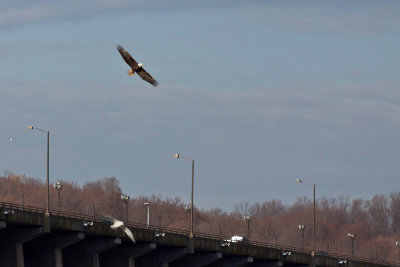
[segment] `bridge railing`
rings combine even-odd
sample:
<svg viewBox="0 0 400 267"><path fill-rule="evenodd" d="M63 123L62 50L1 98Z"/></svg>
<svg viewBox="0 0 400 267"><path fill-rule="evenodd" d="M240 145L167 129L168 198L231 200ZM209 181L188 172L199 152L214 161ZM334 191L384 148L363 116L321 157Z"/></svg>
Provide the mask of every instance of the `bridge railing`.
<svg viewBox="0 0 400 267"><path fill-rule="evenodd" d="M45 209L24 205L16 204L12 203L0 202L0 206L3 208L15 210L21 210L25 211L34 212L40 213L45 211Z"/></svg>
<svg viewBox="0 0 400 267"><path fill-rule="evenodd" d="M143 230L148 230L154 232L159 232L169 234L176 234L184 236L189 236L189 231L187 230L171 228L134 222L129 222L128 226ZM329 251L325 256L352 261L359 261L369 263L380 264L388 266L399 266L398 263L356 256L353 256L341 253ZM244 242L240 242L240 244L256 246L262 247L273 248L283 251L311 254L312 250L308 249L304 249L297 247L284 245L274 244L266 242L254 241L248 241ZM104 220L104 216L97 214L93 215L81 214L67 211L49 210L50 214L53 215L89 221L100 222ZM45 213L46 209L37 207L12 203L0 202L0 208L7 209L28 212L41 213ZM201 238L211 239L223 242L229 242L231 236L212 234L210 233L194 232L194 237ZM317 255L318 251L316 251Z"/></svg>

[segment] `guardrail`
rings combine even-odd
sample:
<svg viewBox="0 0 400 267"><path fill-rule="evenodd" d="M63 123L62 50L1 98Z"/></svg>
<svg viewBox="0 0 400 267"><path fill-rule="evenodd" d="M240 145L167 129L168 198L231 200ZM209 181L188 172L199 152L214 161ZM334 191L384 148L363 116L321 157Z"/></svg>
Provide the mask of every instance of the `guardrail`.
<svg viewBox="0 0 400 267"><path fill-rule="evenodd" d="M190 231L181 229L170 228L134 222L128 222L129 227L158 232L162 232L168 234L176 234L185 236L189 236ZM377 260L364 257L355 256L334 252L327 252L326 256L343 260L352 261L356 261L368 263L379 264L389 266L399 266L398 263L380 260ZM311 254L313 250L307 249L302 249L298 247L268 243L269 242L251 241L241 242L241 244L271 248L289 252ZM104 220L103 215L95 215L79 214L67 211L49 210L50 214L60 216L88 221L100 222ZM8 209L27 212L45 213L46 209L37 207L4 202L0 202L0 206L4 209ZM225 242L231 238L231 236L226 236L207 233L195 232L193 237L210 239ZM315 252L318 256L318 251Z"/></svg>

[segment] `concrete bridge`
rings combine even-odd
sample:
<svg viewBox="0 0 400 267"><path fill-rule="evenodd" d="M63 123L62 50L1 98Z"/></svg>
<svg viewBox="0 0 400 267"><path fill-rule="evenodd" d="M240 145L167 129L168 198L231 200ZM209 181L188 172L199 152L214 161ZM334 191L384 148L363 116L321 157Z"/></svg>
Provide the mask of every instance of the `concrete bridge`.
<svg viewBox="0 0 400 267"><path fill-rule="evenodd" d="M70 213L57 214L57 211L51 211L49 216L45 216L45 210L41 209L0 202L0 267L48 267L52 266L61 267L90 267L177 266L293 266L367 266L397 266L397 264L388 262L378 262L365 259L341 255L325 255L318 253L313 257L310 251L301 252L301 249L256 242L236 243L228 243L222 237L198 233L194 233L194 238L190 238L186 231L135 224L129 226L138 242L135 244L125 236L122 230L112 230L109 223L103 221L101 216L88 216Z"/></svg>

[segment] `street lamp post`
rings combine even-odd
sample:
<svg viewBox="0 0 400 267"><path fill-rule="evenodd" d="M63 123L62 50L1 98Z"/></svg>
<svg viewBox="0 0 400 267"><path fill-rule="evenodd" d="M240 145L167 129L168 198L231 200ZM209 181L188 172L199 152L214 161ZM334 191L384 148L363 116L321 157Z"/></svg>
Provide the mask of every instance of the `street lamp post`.
<svg viewBox="0 0 400 267"><path fill-rule="evenodd" d="M60 194L62 190L63 185L62 183L58 181L58 182L53 184L53 186L58 192L58 214L60 213L61 201Z"/></svg>
<svg viewBox="0 0 400 267"><path fill-rule="evenodd" d="M123 200L125 202L126 206L126 223L128 226L128 205L130 197L131 196L129 196L125 194L121 194L121 200Z"/></svg>
<svg viewBox="0 0 400 267"><path fill-rule="evenodd" d="M396 241L395 244L399 249L400 249L400 242L400 241ZM400 250L399 251L398 255L399 259L399 263L400 261Z"/></svg>
<svg viewBox="0 0 400 267"><path fill-rule="evenodd" d="M352 242L351 247L351 251L353 257L354 255L354 240L356 237L356 235L352 233L348 233L348 237L352 238L351 239L351 244Z"/></svg>
<svg viewBox="0 0 400 267"><path fill-rule="evenodd" d="M243 215L243 219L247 222L247 237L250 241L250 227L251 217L249 215L245 215L244 217Z"/></svg>
<svg viewBox="0 0 400 267"><path fill-rule="evenodd" d="M33 129L38 130L46 134L47 136L47 177L46 181L47 193L47 198L46 213L45 211L46 216L49 216L49 135L50 135L48 130L46 130L36 127L32 126L28 126L28 129L35 130Z"/></svg>
<svg viewBox="0 0 400 267"><path fill-rule="evenodd" d="M146 206L147 212L147 229L149 228L150 220L150 203L146 202L144 204L145 208Z"/></svg>
<svg viewBox="0 0 400 267"><path fill-rule="evenodd" d="M190 205L186 205L184 209L185 209L185 210L188 214L189 215L189 219L190 221L191 213L191 205L189 204ZM189 232L191 228L191 224L189 224Z"/></svg>
<svg viewBox="0 0 400 267"><path fill-rule="evenodd" d="M174 156L174 158L180 158L191 161L192 163L192 175L191 192L191 199L190 216L190 230L189 237L192 238L193 238L193 211L194 213L193 206L193 200L194 182L194 160L186 158L177 153Z"/></svg>
<svg viewBox="0 0 400 267"><path fill-rule="evenodd" d="M26 194L24 192L22 195L22 207L24 211L25 198Z"/></svg>
<svg viewBox="0 0 400 267"><path fill-rule="evenodd" d="M315 196L316 186L315 184L311 184L306 182L299 178L297 178L296 181L298 183L305 183L313 186L313 232L312 249L312 256L316 255L315 254L315 227L316 209L316 205Z"/></svg>
<svg viewBox="0 0 400 267"><path fill-rule="evenodd" d="M298 229L301 231L302 239L302 252L304 252L304 234L305 226L303 225L298 225Z"/></svg>

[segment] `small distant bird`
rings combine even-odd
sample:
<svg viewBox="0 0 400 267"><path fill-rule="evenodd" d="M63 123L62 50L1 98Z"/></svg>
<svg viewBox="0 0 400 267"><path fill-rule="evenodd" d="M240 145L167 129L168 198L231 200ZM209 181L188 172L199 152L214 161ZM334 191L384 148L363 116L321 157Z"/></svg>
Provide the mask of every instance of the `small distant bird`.
<svg viewBox="0 0 400 267"><path fill-rule="evenodd" d="M120 45L119 46L118 44L117 49L126 63L131 67L131 69L127 71L128 75L132 77L135 73L135 72L144 80L148 82L154 86L154 87L158 86L159 83L143 68L143 64L141 63L136 62L130 54Z"/></svg>
<svg viewBox="0 0 400 267"><path fill-rule="evenodd" d="M109 216L104 216L105 220L110 222L113 223L110 227L111 229L115 230L119 228L121 228L130 239L135 243L136 243L135 239L132 232L131 232L129 228L124 225L123 221L121 221Z"/></svg>

